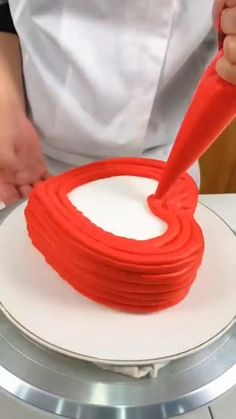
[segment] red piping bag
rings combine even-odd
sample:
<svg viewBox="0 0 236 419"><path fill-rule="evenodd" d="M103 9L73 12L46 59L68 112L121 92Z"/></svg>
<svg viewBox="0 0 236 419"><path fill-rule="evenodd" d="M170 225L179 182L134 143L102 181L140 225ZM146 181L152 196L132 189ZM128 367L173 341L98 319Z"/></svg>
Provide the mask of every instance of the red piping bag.
<svg viewBox="0 0 236 419"><path fill-rule="evenodd" d="M216 63L223 55L223 49L221 49L215 58L204 73L196 91L178 134L161 179L155 194L158 199L161 199L180 175L191 167L217 139L229 124L233 121L236 116L236 86L229 83L220 78L216 72ZM220 46L222 47L223 33L219 33Z"/></svg>

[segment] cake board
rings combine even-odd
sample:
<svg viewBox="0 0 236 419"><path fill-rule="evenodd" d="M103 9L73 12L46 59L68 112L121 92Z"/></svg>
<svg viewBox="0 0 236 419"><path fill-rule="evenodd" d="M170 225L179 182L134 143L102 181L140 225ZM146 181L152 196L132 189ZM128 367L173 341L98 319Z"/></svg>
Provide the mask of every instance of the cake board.
<svg viewBox="0 0 236 419"><path fill-rule="evenodd" d="M27 235L24 219L24 203L9 215L0 228L0 290L2 310L11 321L29 337L44 346L70 356L90 361L124 365L143 365L155 362L166 362L189 354L202 348L224 333L234 323L236 294L235 279L236 263L234 257L236 253L236 239L229 227L213 213L202 205L197 206L196 218L204 232L206 248L203 264L199 272L198 277L188 297L178 305L170 309L150 315L134 315L118 312L96 304L88 300L69 287L45 262L42 256L33 248ZM162 234L166 227L147 212L146 199L156 186L156 181L135 177L118 177L114 179L92 182L72 192L70 199L88 217L99 226L116 234L131 236L138 235L135 239L141 239L143 235ZM96 212L92 213L96 202Z"/></svg>

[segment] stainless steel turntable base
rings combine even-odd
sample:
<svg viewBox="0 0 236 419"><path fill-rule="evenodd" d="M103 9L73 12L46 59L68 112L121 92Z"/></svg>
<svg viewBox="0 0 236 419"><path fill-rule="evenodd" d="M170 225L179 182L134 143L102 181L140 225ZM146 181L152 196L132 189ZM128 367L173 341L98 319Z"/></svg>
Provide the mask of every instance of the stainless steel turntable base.
<svg viewBox="0 0 236 419"><path fill-rule="evenodd" d="M145 419L149 418L164 419L188 412L211 402L231 388L236 384L236 325L217 342L197 354L174 362L160 371L158 379L150 379L134 380L118 375L101 371L93 365L59 355L36 345L23 336L4 316L0 314L0 387L14 396L47 412L74 419Z"/></svg>

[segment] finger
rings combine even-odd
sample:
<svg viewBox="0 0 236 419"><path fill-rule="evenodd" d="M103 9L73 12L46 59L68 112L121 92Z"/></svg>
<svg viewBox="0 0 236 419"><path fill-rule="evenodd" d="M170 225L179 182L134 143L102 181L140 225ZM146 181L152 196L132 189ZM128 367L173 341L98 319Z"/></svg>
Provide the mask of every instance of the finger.
<svg viewBox="0 0 236 419"><path fill-rule="evenodd" d="M0 183L0 202L2 202L7 206L13 204L22 198L19 192L14 185L10 184L8 184Z"/></svg>
<svg viewBox="0 0 236 419"><path fill-rule="evenodd" d="M232 64L224 57L217 62L216 66L216 70L219 76L223 79L230 83L235 85L236 83L236 65Z"/></svg>
<svg viewBox="0 0 236 419"><path fill-rule="evenodd" d="M41 177L44 177L45 173L47 173L47 168L42 154L40 149L34 148L30 151L27 147L22 147L17 151L17 155L19 160L18 172L16 176L16 183L20 186L33 184L38 181L40 181Z"/></svg>
<svg viewBox="0 0 236 419"><path fill-rule="evenodd" d="M236 36L232 35L229 35L225 38L224 43L224 54L226 59L232 64L236 64Z"/></svg>
<svg viewBox="0 0 236 419"><path fill-rule="evenodd" d="M218 33L219 29L219 26L220 16L223 9L225 5L225 0L216 0L214 4L213 13L213 20L215 28L215 29Z"/></svg>
<svg viewBox="0 0 236 419"><path fill-rule="evenodd" d="M32 184L31 186L34 187L43 182L47 180L51 177L52 177L52 174L50 172L46 171L41 177L40 180L37 181Z"/></svg>
<svg viewBox="0 0 236 419"><path fill-rule="evenodd" d="M31 193L33 188L31 186L27 185L23 186L19 186L18 189L22 198L28 198L30 194Z"/></svg>
<svg viewBox="0 0 236 419"><path fill-rule="evenodd" d="M1 151L0 162L0 175L1 179L3 176L5 183L14 183L15 179L15 176L17 168L17 159L14 153L8 153L3 151L2 153Z"/></svg>
<svg viewBox="0 0 236 419"><path fill-rule="evenodd" d="M42 175L39 175L37 180L31 184L33 185L31 186L36 186L41 183L47 180L51 177L52 177L52 174L47 170L44 171L40 174Z"/></svg>
<svg viewBox="0 0 236 419"><path fill-rule="evenodd" d="M227 35L231 35L236 34L236 7L232 7L234 8L229 8L225 9L222 11L221 20L221 28L223 33Z"/></svg>
<svg viewBox="0 0 236 419"><path fill-rule="evenodd" d="M40 181L43 181L47 179L50 175L44 165L38 164L34 164L36 165L30 165L25 167L16 174L16 183L18 186L31 185L32 185Z"/></svg>
<svg viewBox="0 0 236 419"><path fill-rule="evenodd" d="M223 0L223 4L224 2L227 7L232 7L236 6L236 0Z"/></svg>
<svg viewBox="0 0 236 419"><path fill-rule="evenodd" d="M41 177L41 180L44 181L45 181L51 177L52 177L52 174L47 170L46 170Z"/></svg>
<svg viewBox="0 0 236 419"><path fill-rule="evenodd" d="M16 173L16 177L15 181L17 186L19 187L21 186L33 184L38 178L38 173L36 173L30 170L27 169L29 168L25 168L21 170L20 170Z"/></svg>

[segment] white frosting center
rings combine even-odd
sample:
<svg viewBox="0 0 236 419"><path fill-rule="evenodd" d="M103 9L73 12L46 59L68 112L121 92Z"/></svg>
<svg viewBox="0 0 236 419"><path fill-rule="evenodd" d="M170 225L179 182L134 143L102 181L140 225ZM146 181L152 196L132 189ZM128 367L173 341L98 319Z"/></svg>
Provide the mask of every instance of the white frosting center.
<svg viewBox="0 0 236 419"><path fill-rule="evenodd" d="M154 180L135 176L114 176L114 177L98 180L88 183L73 190L68 197L75 207L79 210L96 225L107 231L119 236L140 240L144 240L162 235L166 231L167 227L166 223L159 219L151 213L146 200L148 196L154 193L158 183Z"/></svg>

